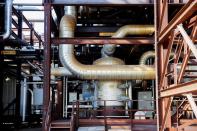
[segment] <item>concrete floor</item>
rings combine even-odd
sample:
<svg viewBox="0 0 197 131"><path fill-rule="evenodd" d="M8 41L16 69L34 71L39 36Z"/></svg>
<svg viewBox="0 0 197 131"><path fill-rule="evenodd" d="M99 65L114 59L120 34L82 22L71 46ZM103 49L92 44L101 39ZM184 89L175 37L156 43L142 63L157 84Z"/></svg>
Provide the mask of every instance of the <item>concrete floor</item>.
<svg viewBox="0 0 197 131"><path fill-rule="evenodd" d="M78 131L104 131L105 130L104 126L96 126L94 127L80 127L79 126Z"/></svg>

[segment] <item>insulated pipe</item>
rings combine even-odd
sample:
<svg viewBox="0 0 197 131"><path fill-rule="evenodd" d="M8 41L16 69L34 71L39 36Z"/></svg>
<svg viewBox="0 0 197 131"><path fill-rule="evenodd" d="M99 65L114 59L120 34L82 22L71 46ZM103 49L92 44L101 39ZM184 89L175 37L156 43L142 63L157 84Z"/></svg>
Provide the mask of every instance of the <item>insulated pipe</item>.
<svg viewBox="0 0 197 131"><path fill-rule="evenodd" d="M146 65L147 60L150 58L155 58L155 52L153 51L148 51L146 52L141 56L139 61L139 65ZM174 55L174 53L172 53L171 52L170 57L173 57Z"/></svg>
<svg viewBox="0 0 197 131"><path fill-rule="evenodd" d="M63 67L60 67L56 68L52 68L51 70L51 74L55 76L63 76L72 77L73 75L67 68Z"/></svg>
<svg viewBox="0 0 197 131"><path fill-rule="evenodd" d="M146 61L150 58L155 58L155 52L153 51L148 51L144 53L141 57L139 61L139 64L142 65L146 65Z"/></svg>
<svg viewBox="0 0 197 131"><path fill-rule="evenodd" d="M122 38L128 35L149 35L153 34L154 30L154 26L152 25L126 25L118 29L112 37L113 38ZM114 44L105 44L102 49L101 54L102 52L102 56L111 56L115 51L116 45Z"/></svg>
<svg viewBox="0 0 197 131"><path fill-rule="evenodd" d="M143 80L144 79L155 79L155 71L153 67L144 65L112 65L114 66L108 65L85 65L78 62L75 57L74 52L74 46L70 44L61 44L59 47L59 54L60 60L64 67L69 69L73 74L82 79L87 79L108 80L122 80L139 79ZM64 12L69 12L69 14L64 13L66 14L62 17L60 24L60 38L65 38L74 37L74 31L76 23L75 10L74 12L75 7L71 7L66 8ZM68 8L72 9L70 10L72 11L67 11Z"/></svg>
<svg viewBox="0 0 197 131"><path fill-rule="evenodd" d="M12 4L13 0L6 0L5 9L5 32L1 35L0 36L1 37L3 37L3 39L7 39L9 37L11 33L11 29L12 17Z"/></svg>

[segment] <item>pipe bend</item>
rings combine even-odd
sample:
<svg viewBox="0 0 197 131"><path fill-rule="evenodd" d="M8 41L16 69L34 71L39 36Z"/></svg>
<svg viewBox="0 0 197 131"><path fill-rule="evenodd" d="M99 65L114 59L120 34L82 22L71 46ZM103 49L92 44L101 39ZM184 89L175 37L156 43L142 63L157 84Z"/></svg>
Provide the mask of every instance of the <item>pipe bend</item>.
<svg viewBox="0 0 197 131"><path fill-rule="evenodd" d="M155 58L155 51L148 51L144 53L141 57L139 61L139 64L142 65L146 65L146 61L150 58Z"/></svg>
<svg viewBox="0 0 197 131"><path fill-rule="evenodd" d="M112 37L115 38L122 38L127 36L128 35L150 35L154 33L155 29L153 25L127 25L120 27L115 33ZM116 45L114 44L105 44L102 49L102 56L111 56L115 51Z"/></svg>
<svg viewBox="0 0 197 131"><path fill-rule="evenodd" d="M2 39L6 39L10 36L11 32L11 28L12 16L12 4L13 0L6 0L5 11L5 32L0 36L4 38Z"/></svg>

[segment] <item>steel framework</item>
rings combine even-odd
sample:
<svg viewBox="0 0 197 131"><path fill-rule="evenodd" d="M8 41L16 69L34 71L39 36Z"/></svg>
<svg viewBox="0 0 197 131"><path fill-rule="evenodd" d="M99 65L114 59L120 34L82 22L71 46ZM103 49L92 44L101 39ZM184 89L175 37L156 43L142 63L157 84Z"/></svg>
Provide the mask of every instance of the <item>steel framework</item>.
<svg viewBox="0 0 197 131"><path fill-rule="evenodd" d="M159 117L158 121L160 126L158 128L159 131L166 131L164 130L175 131L186 130L189 125L192 131L197 129L196 125L195 127L190 125L196 124L196 119L191 119L184 122L181 122L183 118L183 112L190 109L194 114L197 119L197 108L193 96L197 91L197 77L196 72L197 62L196 64L197 56L197 49L196 45L197 33L197 14L196 16L197 8L197 0L191 0L186 4L183 7L174 17L168 24L168 0L164 0L162 1L155 1L155 7L156 11L155 16L157 25L156 40L157 68L157 78L158 100L158 113ZM176 107L175 114L172 113L173 109L175 102L177 106ZM174 53L173 57L169 57L171 53Z"/></svg>

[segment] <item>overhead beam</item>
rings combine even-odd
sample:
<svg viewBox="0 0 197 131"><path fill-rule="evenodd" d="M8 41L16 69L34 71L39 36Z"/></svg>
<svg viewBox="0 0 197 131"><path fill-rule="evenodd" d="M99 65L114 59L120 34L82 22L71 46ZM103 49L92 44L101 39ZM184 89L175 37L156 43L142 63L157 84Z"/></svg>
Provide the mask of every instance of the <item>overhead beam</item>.
<svg viewBox="0 0 197 131"><path fill-rule="evenodd" d="M53 0L53 4L60 4L75 5L127 5L125 6L130 5L142 4L149 5L153 5L153 0L139 1L141 0ZM169 4L182 4L186 3L184 1L182 2L174 2L172 0ZM26 6L28 6L27 3Z"/></svg>
<svg viewBox="0 0 197 131"><path fill-rule="evenodd" d="M176 85L160 91L160 97L167 97L177 95L188 93L194 92L196 91L197 93L197 80L195 80L185 83Z"/></svg>
<svg viewBox="0 0 197 131"><path fill-rule="evenodd" d="M149 45L154 44L154 38L56 38L52 39L52 44L101 44L99 45L106 44L125 44L132 45L130 44L134 45L139 44Z"/></svg>
<svg viewBox="0 0 197 131"><path fill-rule="evenodd" d="M137 4L149 4L152 2L149 0L144 1L132 0L54 0L53 3L54 4L60 4L75 5L122 5Z"/></svg>

